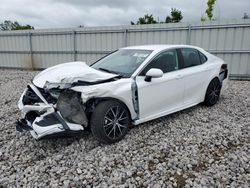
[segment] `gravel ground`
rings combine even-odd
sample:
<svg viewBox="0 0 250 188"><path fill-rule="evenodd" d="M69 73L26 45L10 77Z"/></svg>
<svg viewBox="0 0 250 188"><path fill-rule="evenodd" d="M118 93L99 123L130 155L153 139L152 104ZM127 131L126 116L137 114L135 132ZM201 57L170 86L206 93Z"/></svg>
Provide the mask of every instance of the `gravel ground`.
<svg viewBox="0 0 250 188"><path fill-rule="evenodd" d="M57 187L61 186L66 187L146 187L200 187L204 186L213 187L249 187L250 183L250 81L231 81L228 89L221 97L220 101L215 106L208 108L201 105L149 122L143 124L130 130L124 140L112 145L102 145L95 140L90 133L74 138L67 138L47 139L35 141L28 132L23 134L16 132L14 124L15 120L21 116L16 104L26 85L36 72L5 70L0 70L0 89L1 93L0 124L0 187Z"/></svg>

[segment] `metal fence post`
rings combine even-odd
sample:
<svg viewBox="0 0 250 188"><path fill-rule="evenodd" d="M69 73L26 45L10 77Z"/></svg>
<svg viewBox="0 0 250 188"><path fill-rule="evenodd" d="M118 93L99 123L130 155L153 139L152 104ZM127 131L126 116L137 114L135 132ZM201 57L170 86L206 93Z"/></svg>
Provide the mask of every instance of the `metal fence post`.
<svg viewBox="0 0 250 188"><path fill-rule="evenodd" d="M28 34L29 38L29 49L30 59L31 67L29 68L34 69L33 60L33 54L32 41L32 33L31 32Z"/></svg>
<svg viewBox="0 0 250 188"><path fill-rule="evenodd" d="M191 29L192 27L190 23L188 26L188 30L187 37L186 44L190 45L191 41Z"/></svg>
<svg viewBox="0 0 250 188"><path fill-rule="evenodd" d="M73 60L76 61L77 57L76 44L76 31L73 31L73 57L74 55Z"/></svg>
<svg viewBox="0 0 250 188"><path fill-rule="evenodd" d="M128 30L126 28L124 31L124 45L126 48L127 44L127 34Z"/></svg>

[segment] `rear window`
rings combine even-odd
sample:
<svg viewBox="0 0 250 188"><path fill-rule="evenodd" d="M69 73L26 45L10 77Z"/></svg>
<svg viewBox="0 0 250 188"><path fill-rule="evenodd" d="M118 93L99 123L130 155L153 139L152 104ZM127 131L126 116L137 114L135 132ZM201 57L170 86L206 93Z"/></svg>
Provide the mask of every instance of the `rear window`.
<svg viewBox="0 0 250 188"><path fill-rule="evenodd" d="M207 60L207 58L203 53L199 52L199 53L201 64L205 63Z"/></svg>
<svg viewBox="0 0 250 188"><path fill-rule="evenodd" d="M200 60L200 56L199 52L195 49L189 48L183 48L182 50L181 48L182 57L183 55L184 66L185 68L194 66L199 65L201 64Z"/></svg>

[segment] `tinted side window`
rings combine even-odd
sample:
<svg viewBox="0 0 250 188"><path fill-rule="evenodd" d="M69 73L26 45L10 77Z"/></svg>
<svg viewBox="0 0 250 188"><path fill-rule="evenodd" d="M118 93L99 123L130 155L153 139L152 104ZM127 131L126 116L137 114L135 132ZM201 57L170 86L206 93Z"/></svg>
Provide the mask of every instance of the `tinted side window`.
<svg viewBox="0 0 250 188"><path fill-rule="evenodd" d="M185 69L186 67L190 67L198 65L200 65L200 57L199 53L196 49L188 48L185 48L181 49L181 51L183 57L184 65Z"/></svg>
<svg viewBox="0 0 250 188"><path fill-rule="evenodd" d="M205 63L207 61L207 57L203 54L200 52L199 52L201 64Z"/></svg>
<svg viewBox="0 0 250 188"><path fill-rule="evenodd" d="M176 50L171 50L163 52L153 59L144 69L141 74L141 75L145 75L147 71L151 69L152 68L157 68L162 70L164 72L162 73L170 72L176 70L180 69L179 68L178 58Z"/></svg>

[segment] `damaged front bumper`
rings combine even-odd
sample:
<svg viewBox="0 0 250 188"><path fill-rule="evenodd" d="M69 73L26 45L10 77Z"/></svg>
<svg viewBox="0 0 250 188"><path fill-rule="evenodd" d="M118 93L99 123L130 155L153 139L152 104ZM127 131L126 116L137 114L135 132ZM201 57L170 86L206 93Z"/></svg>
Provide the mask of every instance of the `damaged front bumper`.
<svg viewBox="0 0 250 188"><path fill-rule="evenodd" d="M35 139L39 139L46 136L59 133L68 132L73 132L85 130L84 129L83 125L66 121L63 117L58 109L57 109L55 104L51 103L50 99L46 99L38 88L34 84L29 84L21 96L18 102L18 108L22 111L23 119L17 120L16 125L16 129L21 132L25 130L26 131L30 131L31 134ZM29 94L30 99L27 100L27 95ZM86 117L84 113L82 117Z"/></svg>

